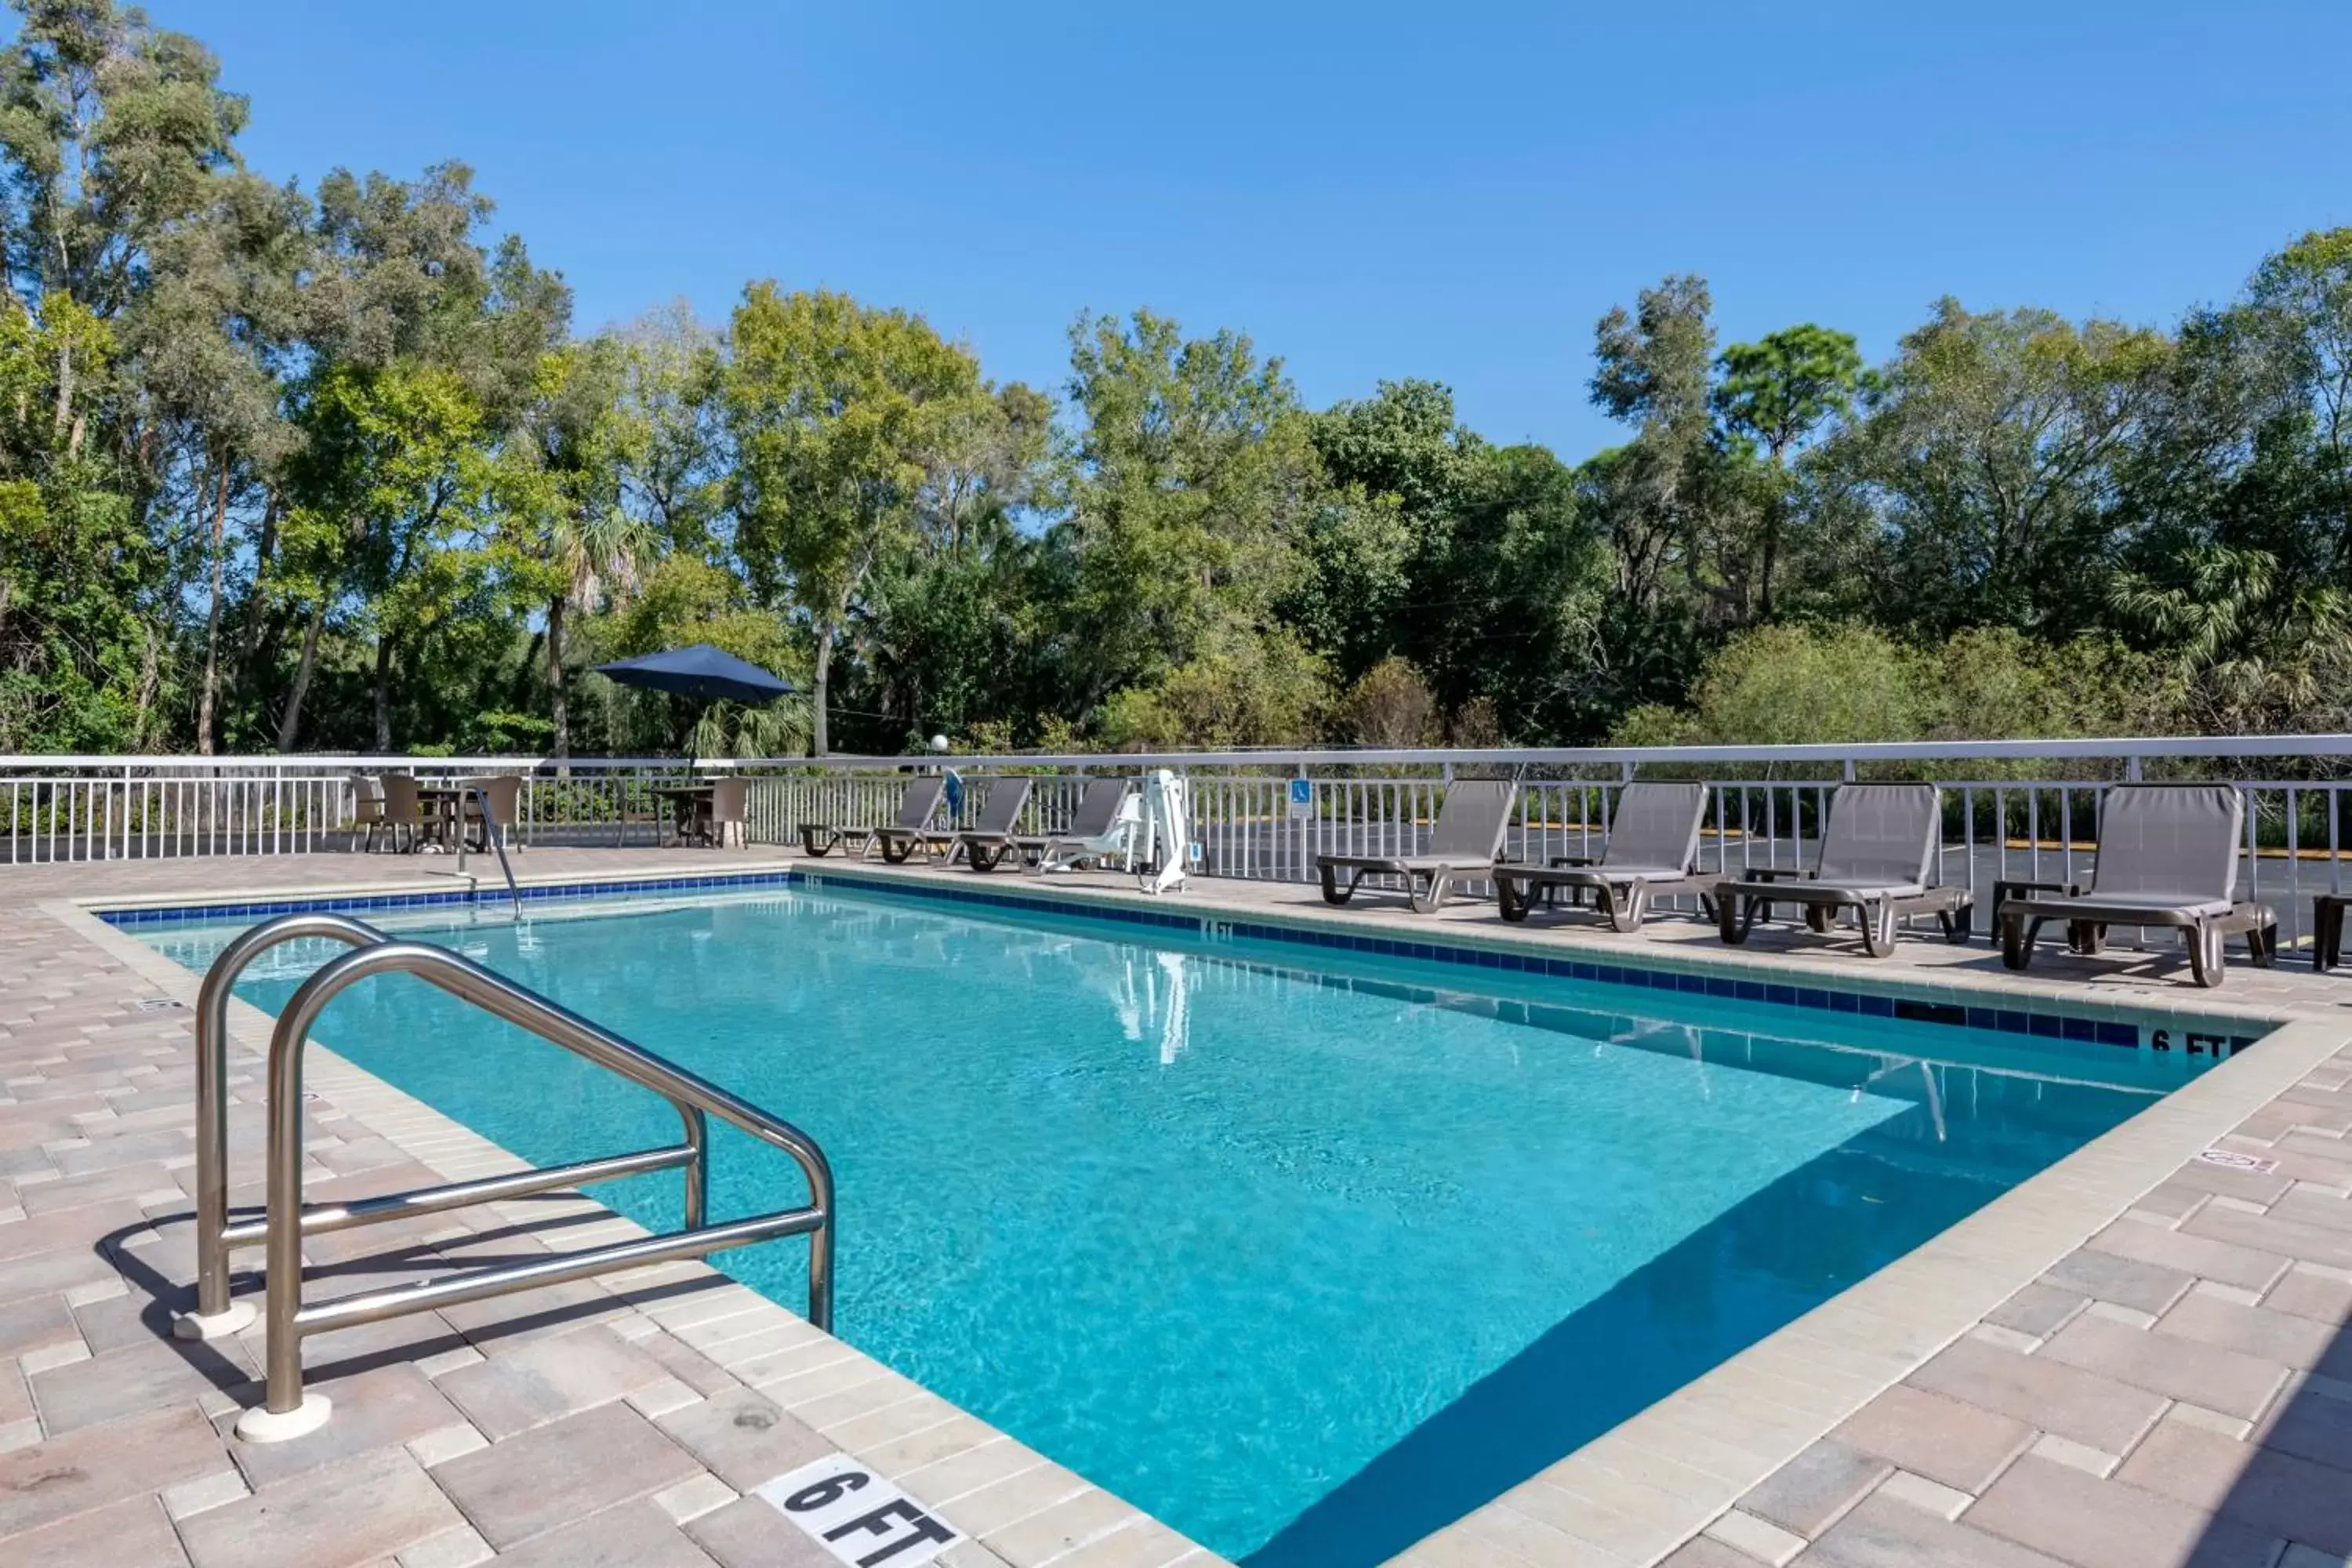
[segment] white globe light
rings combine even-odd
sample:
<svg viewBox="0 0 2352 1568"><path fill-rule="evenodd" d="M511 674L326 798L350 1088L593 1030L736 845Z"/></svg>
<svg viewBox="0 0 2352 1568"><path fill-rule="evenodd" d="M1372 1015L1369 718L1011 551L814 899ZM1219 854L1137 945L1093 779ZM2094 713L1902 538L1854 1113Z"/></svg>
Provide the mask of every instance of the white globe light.
<svg viewBox="0 0 2352 1568"><path fill-rule="evenodd" d="M946 753L950 748L950 743L948 737L943 734L935 734L929 741L929 747L934 752Z"/></svg>

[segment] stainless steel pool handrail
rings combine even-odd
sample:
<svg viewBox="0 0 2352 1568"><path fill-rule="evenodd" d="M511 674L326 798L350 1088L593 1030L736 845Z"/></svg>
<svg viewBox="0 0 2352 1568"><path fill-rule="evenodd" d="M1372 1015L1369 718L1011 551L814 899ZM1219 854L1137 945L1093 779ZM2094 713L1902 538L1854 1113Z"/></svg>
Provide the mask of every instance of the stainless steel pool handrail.
<svg viewBox="0 0 2352 1568"><path fill-rule="evenodd" d="M820 1147L802 1131L546 998L440 946L394 940L363 922L327 913L286 915L249 929L215 960L198 996L198 1311L180 1330L194 1338L233 1331L250 1320L250 1310L230 1302L227 1255L233 1246L265 1242L268 1379L265 1404L239 1421L239 1433L260 1441L296 1436L326 1418L328 1400L303 1393L299 1342L309 1333L793 1235L810 1236L808 1318L816 1328L831 1330L835 1201L831 1168ZM686 1134L681 1144L344 1203L305 1205L301 1200L302 1061L311 1028L332 996L372 973L405 972L663 1097L679 1112ZM304 1307L301 1298L302 1237L653 1170L685 1169L685 1230L508 1266L460 1270L436 1279ZM268 1203L261 1217L232 1217L226 1204L226 1008L237 975L267 949L308 935L333 938L355 948L316 970L294 994L274 1028L268 1057ZM707 1223L707 1118L713 1116L793 1156L811 1188L809 1205L713 1226Z"/></svg>
<svg viewBox="0 0 2352 1568"><path fill-rule="evenodd" d="M392 940L366 922L328 912L304 912L279 917L250 928L217 954L199 990L195 1032L197 1093L196 1147L197 1305L176 1321L174 1333L188 1339L215 1338L240 1331L257 1316L251 1305L232 1300L230 1249L267 1240L267 1220L259 1208L232 1214L227 1202L226 1117L227 1007L239 977L262 953L289 941L323 937L362 948ZM303 1235L320 1234L380 1220L431 1213L648 1171L688 1167L685 1202L690 1227L700 1225L705 1184L698 1168L704 1135L699 1119L681 1108L685 1141L677 1146L333 1205L306 1205L300 1217Z"/></svg>
<svg viewBox="0 0 2352 1568"><path fill-rule="evenodd" d="M480 810L485 839L496 852L509 895L514 916L519 921L522 916L519 888L504 845L501 828L488 792L478 782L469 780L463 783L459 819L457 826L457 873L465 874L467 854L464 814L462 803L463 796L470 796Z"/></svg>
<svg viewBox="0 0 2352 1568"><path fill-rule="evenodd" d="M389 940L383 932L362 921L330 912L303 912L277 917L248 928L215 956L199 988L194 1026L197 1299L195 1310L178 1319L174 1332L188 1340L218 1337L243 1328L254 1316L251 1307L232 1303L229 1271L230 1224L226 1152L227 1072L227 1012L236 984L247 967L266 952L287 942L310 938L331 939L357 948Z"/></svg>
<svg viewBox="0 0 2352 1568"><path fill-rule="evenodd" d="M232 1215L227 1202L226 1119L227 1007L239 977L262 953L289 941L326 937L358 948L391 941L384 932L362 921L326 911L281 916L248 929L217 954L200 988L195 1029L197 1093L196 1143L197 1305L174 1325L180 1338L216 1338L246 1328L256 1315L251 1306L232 1301L230 1249L265 1241L268 1223L258 1208ZM689 1226L699 1226L705 1184L696 1166L703 1135L700 1121L681 1108L685 1141L679 1145L339 1204L306 1205L302 1212L302 1234L320 1234L380 1220L431 1213L659 1169L689 1167L686 1200Z"/></svg>

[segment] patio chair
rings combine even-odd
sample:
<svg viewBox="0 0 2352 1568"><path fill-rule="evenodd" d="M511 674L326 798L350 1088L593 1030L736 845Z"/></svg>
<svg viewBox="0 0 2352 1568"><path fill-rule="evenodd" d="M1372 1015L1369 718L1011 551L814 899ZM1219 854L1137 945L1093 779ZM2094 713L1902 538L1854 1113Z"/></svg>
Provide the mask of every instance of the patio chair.
<svg viewBox="0 0 2352 1568"><path fill-rule="evenodd" d="M1696 874L1701 826L1708 796L1705 784L1629 783L1622 788L1600 859L1554 856L1548 868L1499 864L1493 872L1499 914L1508 922L1525 921L1538 900L1555 904L1559 891L1568 889L1580 903L1584 891L1593 892L1599 911L1616 931L1631 933L1641 929L1650 901L1656 897L1697 893L1711 919L1715 913L1714 889L1721 877Z"/></svg>
<svg viewBox="0 0 2352 1568"><path fill-rule="evenodd" d="M381 777L383 826L388 830L394 852L413 851L420 846L427 826L416 779L404 773L386 773Z"/></svg>
<svg viewBox="0 0 2352 1568"><path fill-rule="evenodd" d="M470 794L464 802L464 830L470 848L484 851L491 847L483 816L482 804L485 800L497 826L499 846L517 848L514 835L520 801L522 779L519 774L502 774L476 778L464 781L483 797L479 802Z"/></svg>
<svg viewBox="0 0 2352 1568"><path fill-rule="evenodd" d="M1497 864L1517 792L1517 784L1506 781L1471 781L1450 784L1426 846L1420 854L1402 857L1319 855L1317 861L1324 901L1336 907L1347 904L1367 876L1390 875L1402 878L1408 904L1417 912L1432 913L1442 905L1455 877L1488 875ZM1342 870L1350 874L1344 889L1336 879Z"/></svg>
<svg viewBox="0 0 2352 1568"><path fill-rule="evenodd" d="M1718 884L1715 893L1720 939L1729 944L1743 943L1759 918L1769 920L1773 904L1785 901L1801 906L1808 929L1826 935L1841 910L1854 911L1866 952L1879 958L1892 953L1900 920L1916 914L1935 914L1948 942L1965 942L1973 896L1964 888L1934 886L1931 873L1941 835L1941 793L1934 784L1847 784L1839 787L1831 796L1815 870L1806 874L1751 868Z"/></svg>
<svg viewBox="0 0 2352 1568"><path fill-rule="evenodd" d="M748 826L749 780L740 776L718 779L713 784L706 826L708 840L715 847L726 847L731 838L737 847L749 847Z"/></svg>
<svg viewBox="0 0 2352 1568"><path fill-rule="evenodd" d="M920 775L908 782L893 825L882 827L803 824L801 830L803 849L810 857L824 858L837 845L862 855L878 847L887 863L901 864L918 850L953 841L951 834L931 829L929 825L940 805L946 784L942 775Z"/></svg>
<svg viewBox="0 0 2352 1568"><path fill-rule="evenodd" d="M992 783L973 828L956 835L954 848L962 852L971 871L991 872L1008 856L1019 850L1021 839L1013 831L1031 793L1034 781L1028 776L1000 777Z"/></svg>
<svg viewBox="0 0 2352 1568"><path fill-rule="evenodd" d="M2207 988L2223 984L2225 938L2242 933L2255 965L2268 969L2275 960L2275 912L2264 905L2234 899L2243 826L2243 801L2235 786L2218 784L2120 784L2108 791L2101 809L2097 851L2090 885L2044 884L2022 897L2005 898L1998 909L2004 963L2011 970L2026 970L2042 924L2052 919L2065 921L2075 952L2097 954L2111 925L2173 928L2182 931L2195 984Z"/></svg>
<svg viewBox="0 0 2352 1568"><path fill-rule="evenodd" d="M377 833L384 828L384 791L382 782L372 774L353 773L350 780L353 794L352 847L362 852L373 852Z"/></svg>
<svg viewBox="0 0 2352 1568"><path fill-rule="evenodd" d="M1132 791L1132 781L1123 777L1102 777L1090 781L1066 829L1056 834L1022 837L1015 841L1034 871L1069 870L1081 861L1118 857L1132 865L1136 827L1141 823L1139 799Z"/></svg>

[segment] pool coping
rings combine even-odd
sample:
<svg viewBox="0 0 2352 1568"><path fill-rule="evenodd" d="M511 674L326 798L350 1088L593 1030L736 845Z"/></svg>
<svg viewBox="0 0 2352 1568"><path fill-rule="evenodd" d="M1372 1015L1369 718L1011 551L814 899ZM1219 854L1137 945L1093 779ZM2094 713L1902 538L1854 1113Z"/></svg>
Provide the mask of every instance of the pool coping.
<svg viewBox="0 0 2352 1568"><path fill-rule="evenodd" d="M1649 1565L1675 1551L1781 1466L1956 1339L2191 1159L2352 1040L2352 1023L2289 1007L2239 1006L2197 995L2196 1016L2266 1027L2259 1050L2242 1050L1970 1215L1402 1553L1396 1561L1427 1568L1468 1568L1503 1563ZM2021 996L2111 1019L2165 1010L2159 1002L2113 1002L2022 979L1889 973L1884 980L1790 953L1711 952L1704 962L1665 952L1642 954L1642 967L1703 973L1765 970L1944 1002ZM1183 924L1220 910L1288 930L1362 938L1370 913L1266 909L1196 887L1172 900L1097 884L1064 883L1033 892L1015 884L987 891L988 900L1094 914L1108 909L1184 914ZM440 1169L454 1131L480 1146L463 1174L515 1168L514 1156L322 1048L315 1060L331 1063L338 1105L433 1129L438 1147L425 1162ZM93 908L190 908L188 898L62 900L75 928L161 983L163 967L192 998L196 976L92 913ZM912 868L821 865L797 858L735 866L724 879L787 869L816 889L835 882L900 894L946 875ZM1444 945L1513 953L1552 951L1542 940L1445 930ZM232 1037L267 1040L267 1016L239 1002ZM651 874L595 879L639 889L677 878ZM801 1320L744 1287L735 1287L781 1320ZM350 896L385 896L380 882L351 886ZM300 889L291 896L312 901L344 889ZM531 885L554 888L582 879L555 876ZM193 902L205 909L232 901L226 893ZM247 908L265 895L234 894Z"/></svg>

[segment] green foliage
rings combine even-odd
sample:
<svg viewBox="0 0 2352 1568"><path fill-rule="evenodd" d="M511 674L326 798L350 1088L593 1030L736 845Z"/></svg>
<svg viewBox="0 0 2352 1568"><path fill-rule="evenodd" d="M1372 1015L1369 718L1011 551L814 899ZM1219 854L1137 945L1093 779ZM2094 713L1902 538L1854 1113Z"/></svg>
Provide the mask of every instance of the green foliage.
<svg viewBox="0 0 2352 1568"><path fill-rule="evenodd" d="M1646 705L1626 713L1611 737L1617 745L1764 744L2107 736L2149 732L2170 710L2169 694L2159 668L2105 637L2093 637L2054 647L2007 627L1976 628L1927 647L1903 643L1869 626L1848 622L1822 626L1773 626L1739 634L1710 658L1694 683L1687 707Z"/></svg>
<svg viewBox="0 0 2352 1568"><path fill-rule="evenodd" d="M461 163L400 174L331 168L309 185L246 170L236 145L247 111L204 47L109 0L16 0L0 74L0 751L315 747L897 752L944 732L967 746L1857 740L2352 727L2352 228L2309 233L2258 263L2239 298L2156 327L1944 302L1876 368L1844 332L1807 321L1720 348L1705 279L1668 276L1595 323L1589 395L1624 437L1579 462L1469 431L1443 384L1403 377L1318 412L1240 331L1193 332L1150 310L1076 320L1064 400L1002 384L911 310L755 282L719 328L674 307L620 331L574 338L569 289L508 233ZM812 696L746 712L616 689L584 666L703 640L806 684Z"/></svg>
<svg viewBox="0 0 2352 1568"><path fill-rule="evenodd" d="M822 291L782 294L772 282L752 285L735 314L723 395L737 458L732 487L738 544L755 584L772 600L788 593L809 617L814 643L813 752L828 751L828 689L835 645L880 563L911 544L934 467L986 417L992 404L974 360L908 311L869 309L845 295Z"/></svg>
<svg viewBox="0 0 2352 1568"><path fill-rule="evenodd" d="M1216 748L1311 744L1319 735L1332 698L1327 664L1285 629L1253 636L1228 628L1207 638L1186 662L1167 670L1151 686L1129 688L1110 696L1097 719L1102 742L1117 749L1165 750L1194 745Z"/></svg>

